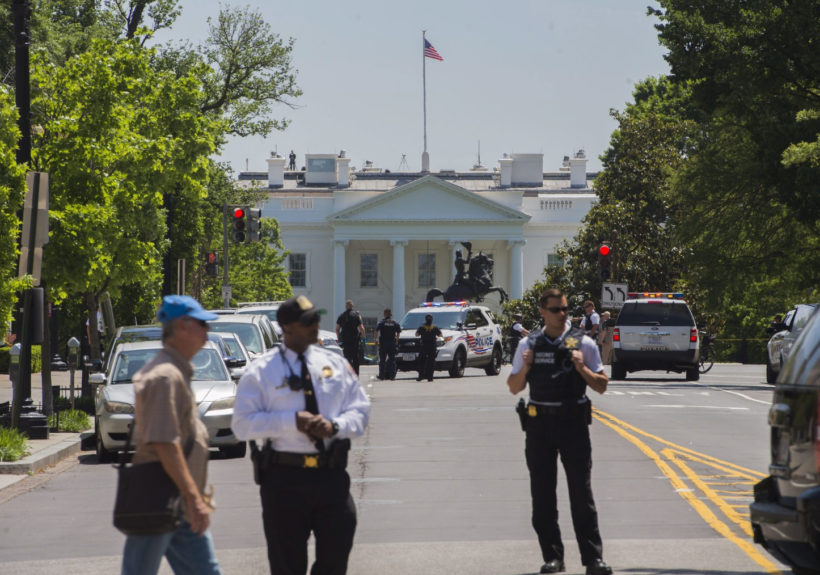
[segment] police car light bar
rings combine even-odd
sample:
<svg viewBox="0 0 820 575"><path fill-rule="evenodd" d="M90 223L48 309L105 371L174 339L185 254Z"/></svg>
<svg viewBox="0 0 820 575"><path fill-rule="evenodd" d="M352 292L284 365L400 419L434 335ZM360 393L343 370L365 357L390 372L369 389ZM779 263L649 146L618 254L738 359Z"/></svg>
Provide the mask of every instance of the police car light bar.
<svg viewBox="0 0 820 575"><path fill-rule="evenodd" d="M627 292L627 298L631 299L648 298L684 299L683 292Z"/></svg>
<svg viewBox="0 0 820 575"><path fill-rule="evenodd" d="M456 301L452 302L422 302L420 307L434 307L455 306L464 306L468 305L468 301Z"/></svg>

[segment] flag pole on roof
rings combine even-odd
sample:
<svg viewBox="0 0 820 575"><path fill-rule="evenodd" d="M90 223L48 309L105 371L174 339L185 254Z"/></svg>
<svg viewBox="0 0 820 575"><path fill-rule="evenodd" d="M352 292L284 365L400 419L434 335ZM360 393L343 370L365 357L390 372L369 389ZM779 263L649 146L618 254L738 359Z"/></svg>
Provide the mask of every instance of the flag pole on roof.
<svg viewBox="0 0 820 575"><path fill-rule="evenodd" d="M442 61L443 59L435 49L430 42L426 40L426 30L423 30L423 118L424 122L423 137L424 147L422 157L422 172L429 172L429 156L427 150L427 135L426 126L427 122L426 107L426 59L430 58Z"/></svg>

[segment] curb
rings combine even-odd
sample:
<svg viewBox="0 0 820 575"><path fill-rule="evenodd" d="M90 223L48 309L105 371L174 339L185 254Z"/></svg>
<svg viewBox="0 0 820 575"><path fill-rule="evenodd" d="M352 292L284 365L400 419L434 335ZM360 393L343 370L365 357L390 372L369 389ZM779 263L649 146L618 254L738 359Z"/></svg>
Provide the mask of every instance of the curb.
<svg viewBox="0 0 820 575"><path fill-rule="evenodd" d="M92 436L94 432L84 432L79 434L72 434L59 442L37 451L15 462L0 462L0 474L23 475L32 474L57 463L66 457L80 451L83 441Z"/></svg>

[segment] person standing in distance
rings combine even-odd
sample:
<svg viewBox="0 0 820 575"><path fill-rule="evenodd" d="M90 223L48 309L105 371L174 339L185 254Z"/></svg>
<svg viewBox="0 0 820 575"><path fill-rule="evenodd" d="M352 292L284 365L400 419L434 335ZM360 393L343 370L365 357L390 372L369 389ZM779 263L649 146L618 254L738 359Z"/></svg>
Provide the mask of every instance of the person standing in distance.
<svg viewBox="0 0 820 575"><path fill-rule="evenodd" d="M282 302L277 312L277 320L284 334L284 344L251 363L239 381L231 427L238 438L251 441L251 451L260 492L269 565L271 574L304 575L307 571L308 541L312 531L316 542L316 559L310 575L345 575L356 528L356 509L350 491L350 478L346 470L350 439L362 435L369 420L370 403L349 364L343 358L317 345L320 314L304 295ZM264 448L259 450L255 443L263 440Z"/></svg>
<svg viewBox="0 0 820 575"><path fill-rule="evenodd" d="M418 382L425 378L431 383L433 380L435 365L435 361L437 354L437 338L442 336L441 330L433 324L433 317L430 313L425 316L425 323L416 330L416 336L420 338L421 342L420 351L418 358L419 373L417 379Z"/></svg>
<svg viewBox="0 0 820 575"><path fill-rule="evenodd" d="M583 327L585 335L589 336L593 341L597 341L597 335L600 328L600 316L595 310L594 303L590 300L586 300L583 305L584 313L584 318Z"/></svg>
<svg viewBox="0 0 820 575"><path fill-rule="evenodd" d="M523 315L517 312L514 316L514 321L510 327L508 337L510 352L510 358L514 357L519 342L523 337L527 337L530 332L522 326Z"/></svg>
<svg viewBox="0 0 820 575"><path fill-rule="evenodd" d="M519 344L507 382L510 392L516 395L529 385L530 401L521 417L526 432L525 453L529 471L533 506L532 523L537 534L544 562L539 573L556 573L565 571L564 552L558 521L557 500L557 456L561 458L567 479L573 525L587 575L610 575L613 571L602 559L603 548L591 484L591 447L588 426L591 422L591 404L585 393L587 385L602 395L608 384L596 343L577 328L568 327L566 323L568 308L567 299L559 289L551 289L542 293L538 307L546 327L532 333Z"/></svg>
<svg viewBox="0 0 820 575"><path fill-rule="evenodd" d="M360 345L365 337L365 331L362 319L359 313L354 310L354 304L352 300L347 300L345 304L346 309L337 319L335 331L337 339L341 342L344 356L350 363L357 375L359 374L360 356Z"/></svg>
<svg viewBox="0 0 820 575"><path fill-rule="evenodd" d="M399 335L401 331L401 327L392 317L392 311L389 307L384 310L384 318L376 325L376 336L379 352L379 372L378 379L383 380L395 380L397 370L396 357Z"/></svg>
<svg viewBox="0 0 820 575"><path fill-rule="evenodd" d="M121 575L150 575L158 573L163 555L177 575L218 575L222 573L216 557L209 529L211 510L210 497L205 495L209 454L209 435L200 418L195 398L190 386L193 369L190 361L206 342L209 328L206 322L218 318L216 314L205 311L197 301L188 296L172 295L164 298L156 316L162 324L163 349L134 376L134 388L136 397L135 418L137 441L132 461L136 464L159 461L165 471L177 486L184 500L184 515L177 530L159 535L126 536Z"/></svg>

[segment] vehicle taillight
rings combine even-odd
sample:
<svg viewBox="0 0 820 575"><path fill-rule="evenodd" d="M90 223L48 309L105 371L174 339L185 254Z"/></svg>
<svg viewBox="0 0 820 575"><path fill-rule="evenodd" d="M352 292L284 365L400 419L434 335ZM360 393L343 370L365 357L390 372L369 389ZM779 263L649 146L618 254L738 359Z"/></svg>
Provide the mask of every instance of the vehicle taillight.
<svg viewBox="0 0 820 575"><path fill-rule="evenodd" d="M698 340L698 332L696 328L692 328L691 330L690 328L690 342L697 342Z"/></svg>
<svg viewBox="0 0 820 575"><path fill-rule="evenodd" d="M613 331L613 341L620 341L620 329L616 327Z"/></svg>

